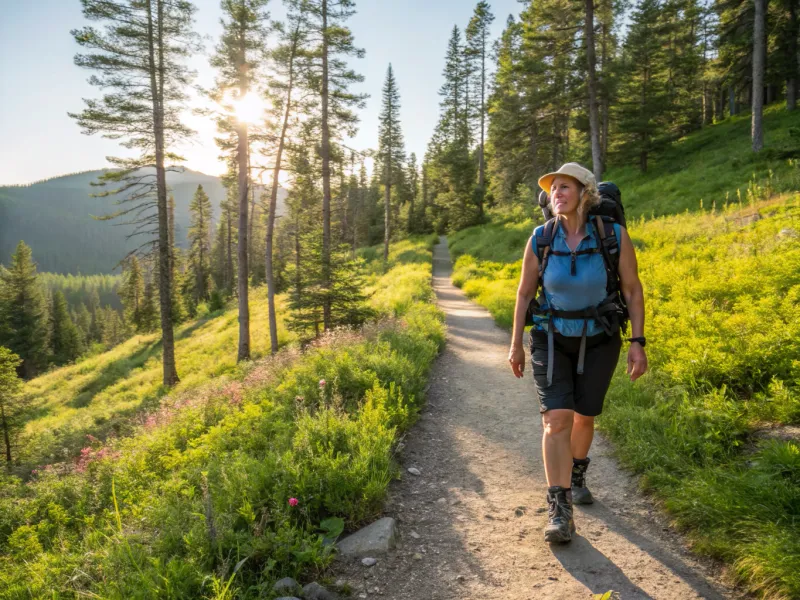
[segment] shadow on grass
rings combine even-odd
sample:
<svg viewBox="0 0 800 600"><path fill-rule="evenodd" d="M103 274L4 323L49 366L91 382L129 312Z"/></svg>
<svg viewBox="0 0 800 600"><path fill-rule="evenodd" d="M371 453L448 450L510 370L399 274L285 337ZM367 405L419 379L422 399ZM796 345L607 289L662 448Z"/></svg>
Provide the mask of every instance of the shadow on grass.
<svg viewBox="0 0 800 600"><path fill-rule="evenodd" d="M89 405L96 395L120 380L129 376L131 371L142 366L151 358L159 354L162 348L161 339L151 343L143 345L128 357L113 362L104 367L95 378L85 384L74 398L66 404L73 408L83 408Z"/></svg>

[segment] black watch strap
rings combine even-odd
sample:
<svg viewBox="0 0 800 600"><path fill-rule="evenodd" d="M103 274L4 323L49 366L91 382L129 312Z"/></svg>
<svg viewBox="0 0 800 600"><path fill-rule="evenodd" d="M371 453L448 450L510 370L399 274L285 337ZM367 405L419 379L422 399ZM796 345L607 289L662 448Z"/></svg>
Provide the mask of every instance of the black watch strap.
<svg viewBox="0 0 800 600"><path fill-rule="evenodd" d="M645 347L646 343L646 338L644 337L634 337L630 338L627 338L627 341L632 342L637 342L643 347Z"/></svg>

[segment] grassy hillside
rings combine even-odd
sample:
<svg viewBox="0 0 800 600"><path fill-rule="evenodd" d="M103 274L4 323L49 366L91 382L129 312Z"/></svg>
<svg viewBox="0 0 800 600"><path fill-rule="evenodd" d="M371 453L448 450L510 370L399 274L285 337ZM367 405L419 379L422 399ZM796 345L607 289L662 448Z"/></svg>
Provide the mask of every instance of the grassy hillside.
<svg viewBox="0 0 800 600"><path fill-rule="evenodd" d="M420 409L429 365L444 342L443 315L432 304L430 268L432 237L394 244L387 273L375 265L369 278L371 301L382 317L359 330L333 332L302 354L290 349L236 369L217 364L222 356L197 354L198 374L230 373L225 383L207 383L151 408L132 436L102 443L88 438L79 460L65 474L46 467L26 482L0 473L0 598L64 597L143 598L273 598L272 583L284 576L293 576L303 583L321 577L333 556L328 539L379 514L388 484L399 472L392 458L396 435L413 423ZM210 337L213 320L184 337ZM254 325L254 340L263 335L265 327ZM181 373L188 380L191 369L185 364Z"/></svg>
<svg viewBox="0 0 800 600"><path fill-rule="evenodd" d="M758 179L742 197L724 196L730 173L718 165L715 170L699 169L694 164L710 164L709 149L727 148L728 157L744 161L747 147L740 137L729 138L739 122L721 124L684 141L682 148L662 158L658 183L665 213L671 206L681 214L650 219L656 199L650 196L651 176L612 177L621 183L629 214L641 216L629 219L629 230L635 245L646 299L646 331L651 372L632 385L624 374L624 352L598 426L610 436L623 463L642 475L642 486L654 494L699 551L727 561L733 577L765 599L800 598L800 441L783 426L800 424L800 192L776 194L768 180ZM501 325L510 327L524 248L535 222L497 218L493 224L462 231L451 237L451 252L456 260L453 278L469 295L489 309ZM689 212L680 191L715 190ZM797 181L798 166L786 158L781 182ZM771 115L768 140L776 122L788 123L783 115Z"/></svg>
<svg viewBox="0 0 800 600"><path fill-rule="evenodd" d="M752 154L750 137L751 117L749 113L735 116L687 136L650 161L647 174L642 174L636 165L610 168L604 177L620 185L627 214L635 217L668 215L687 210L698 210L702 204L709 209L714 204L719 208L727 202L748 201L748 193L759 195L759 189L769 193L787 192L800 189L800 111L788 112L780 105L773 105L766 110L764 116L765 149L757 154Z"/></svg>
<svg viewBox="0 0 800 600"><path fill-rule="evenodd" d="M109 435L128 435L137 424L135 416L155 408L166 393L162 381L160 334L137 335L109 351L82 360L76 364L56 370L25 383L24 393L30 410L18 453L24 469L72 458L85 446L87 433L102 440ZM236 362L236 350L238 339L238 316L236 308L176 328L176 356L181 383L169 393L179 397L211 379L236 377L239 372ZM251 349L255 358L268 354L270 347L266 291L260 287L251 294ZM278 343L282 345L292 338L283 325L281 305L283 301L279 296Z"/></svg>

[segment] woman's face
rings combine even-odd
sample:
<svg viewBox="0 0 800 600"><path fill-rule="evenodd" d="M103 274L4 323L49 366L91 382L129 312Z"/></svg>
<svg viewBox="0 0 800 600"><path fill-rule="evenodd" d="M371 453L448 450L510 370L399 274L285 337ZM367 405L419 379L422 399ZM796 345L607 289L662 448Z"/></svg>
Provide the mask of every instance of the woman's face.
<svg viewBox="0 0 800 600"><path fill-rule="evenodd" d="M567 176L556 176L552 182L550 193L550 197L553 213L561 215L573 213L577 211L580 201L580 191L579 184L574 178Z"/></svg>

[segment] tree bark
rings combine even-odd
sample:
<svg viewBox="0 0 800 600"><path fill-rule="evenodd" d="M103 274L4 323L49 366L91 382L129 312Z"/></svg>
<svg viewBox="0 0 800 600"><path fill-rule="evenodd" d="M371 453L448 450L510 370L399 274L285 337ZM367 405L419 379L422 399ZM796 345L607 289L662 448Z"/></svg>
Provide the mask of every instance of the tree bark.
<svg viewBox="0 0 800 600"><path fill-rule="evenodd" d="M589 116L593 171L596 181L600 182L602 178L602 152L600 142L600 130L597 97L597 87L594 30L594 0L585 0L585 36L588 71Z"/></svg>
<svg viewBox="0 0 800 600"><path fill-rule="evenodd" d="M10 438L9 425L8 421L6 417L3 403L0 403L0 420L2 424L6 454L7 467L10 468L12 461L11 447Z"/></svg>
<svg viewBox="0 0 800 600"><path fill-rule="evenodd" d="M299 33L298 29L292 39L292 48L289 61L289 76L284 116L280 134L273 173L266 233L266 276L268 292L268 310L271 353L275 354L278 350L277 328L275 302L275 291L273 261L273 241L276 209L283 150L291 111L292 93L294 81L294 61L297 49L297 37Z"/></svg>
<svg viewBox="0 0 800 600"><path fill-rule="evenodd" d="M237 152L238 166L238 205L239 209L238 252L238 305L239 339L237 361L250 360L249 296L248 235L249 158L248 124L243 120L239 119L237 125L238 148ZM240 45L238 58L239 84L239 99L245 98L248 92L246 49L245 48L245 33L242 28L240 35Z"/></svg>
<svg viewBox="0 0 800 600"><path fill-rule="evenodd" d="M763 126L762 122L763 112L763 96L765 61L765 0L754 0L755 10L753 41L753 66L751 135L753 153L761 150L763 146Z"/></svg>
<svg viewBox="0 0 800 600"><path fill-rule="evenodd" d="M322 135L320 152L322 161L323 199L322 211L323 215L323 236L322 255L323 287L326 291L323 302L323 326L326 331L331 325L331 301L330 297L331 283L330 254L330 215L331 193L329 106L329 63L328 0L322 0L322 48L321 131Z"/></svg>
<svg viewBox="0 0 800 600"><path fill-rule="evenodd" d="M787 102L787 110L795 110L797 105L798 87L798 36L799 32L797 9L798 9L797 0L789 0L789 25L787 55L786 104Z"/></svg>
<svg viewBox="0 0 800 600"><path fill-rule="evenodd" d="M483 221L485 190L485 116L486 112L485 101L486 77L486 49L485 28L483 28L481 34L481 95L480 136L479 159L479 216L479 220Z"/></svg>
<svg viewBox="0 0 800 600"><path fill-rule="evenodd" d="M173 331L171 311L171 277L167 197L164 158L164 116L163 103L164 85L163 38L163 0L148 0L147 6L150 83L153 112L158 223L159 275L160 316L162 335L162 350L163 384L167 387L175 386L179 381L175 364ZM152 7L154 1L157 8L157 33L153 22Z"/></svg>

